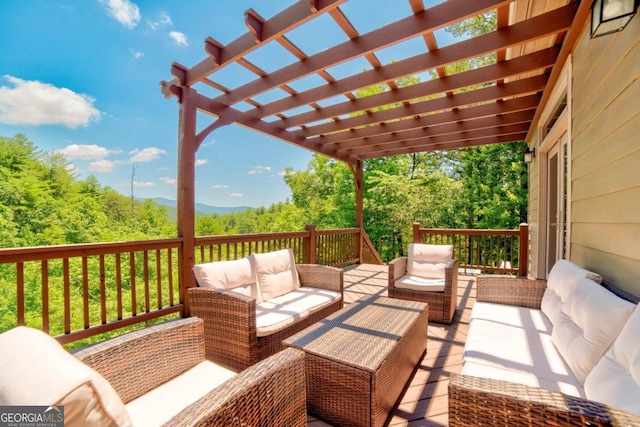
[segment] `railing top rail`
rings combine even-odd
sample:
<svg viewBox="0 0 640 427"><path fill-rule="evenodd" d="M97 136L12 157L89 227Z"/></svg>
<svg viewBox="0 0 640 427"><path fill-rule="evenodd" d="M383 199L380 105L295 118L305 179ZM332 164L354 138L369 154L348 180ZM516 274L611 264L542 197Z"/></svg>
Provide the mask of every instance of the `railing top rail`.
<svg viewBox="0 0 640 427"><path fill-rule="evenodd" d="M138 241L132 241L101 243L73 244L49 246L39 246L12 248L4 248L0 249L0 264L9 263L58 259L81 256L88 256L160 249L179 248L183 238L173 238L171 239L161 239Z"/></svg>

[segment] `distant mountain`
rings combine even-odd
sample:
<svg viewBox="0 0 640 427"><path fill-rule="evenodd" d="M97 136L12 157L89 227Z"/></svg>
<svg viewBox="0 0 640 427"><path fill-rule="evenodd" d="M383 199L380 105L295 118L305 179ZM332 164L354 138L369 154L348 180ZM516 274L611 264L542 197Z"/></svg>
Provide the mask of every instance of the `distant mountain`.
<svg viewBox="0 0 640 427"><path fill-rule="evenodd" d="M201 215L205 216L214 214L218 214L222 215L237 212L243 212L249 209L255 209L247 206L225 207L220 207L199 203L195 203L195 207L196 215ZM176 200L174 200L163 198L152 198L153 201L160 205L165 206L169 209L169 215L172 220L175 220L177 216L176 212L177 212L176 208L177 204ZM138 200L142 201L145 199L138 198Z"/></svg>

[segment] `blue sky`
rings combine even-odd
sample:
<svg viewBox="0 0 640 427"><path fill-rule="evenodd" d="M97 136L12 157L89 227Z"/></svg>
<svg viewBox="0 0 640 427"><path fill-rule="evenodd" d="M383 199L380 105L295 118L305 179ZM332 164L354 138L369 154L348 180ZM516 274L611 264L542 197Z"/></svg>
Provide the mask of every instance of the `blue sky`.
<svg viewBox="0 0 640 427"><path fill-rule="evenodd" d="M293 4L296 0L152 0L1 0L0 8L0 135L9 137L22 132L42 150L60 152L66 155L78 177L96 176L100 182L128 195L134 167L134 192L137 197L155 197L176 198L177 104L175 98L167 100L161 95L159 81L171 79L170 66L173 60L190 67L204 59L203 40L210 36L225 44L245 33L244 11L252 7L266 19ZM312 155L307 151L231 124L217 130L207 138L197 154L196 201L217 206L266 206L286 199L291 194L281 175L285 168L305 169ZM351 0L342 8L361 34L410 14L407 0ZM310 55L345 39L328 33L318 37L326 22L319 20L312 28L290 32L289 37ZM379 51L380 59L385 62L421 53L412 49L414 40L391 52ZM337 78L362 71L366 63L348 63L332 71ZM268 53L252 55L251 59L267 70L281 67ZM242 73L230 68L222 77L225 84L234 87ZM300 82L292 86L303 90L306 82Z"/></svg>

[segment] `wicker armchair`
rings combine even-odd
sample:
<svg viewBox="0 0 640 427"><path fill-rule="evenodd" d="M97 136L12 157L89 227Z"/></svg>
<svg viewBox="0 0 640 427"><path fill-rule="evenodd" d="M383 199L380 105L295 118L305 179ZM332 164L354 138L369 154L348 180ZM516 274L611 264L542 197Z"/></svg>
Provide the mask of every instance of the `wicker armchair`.
<svg viewBox="0 0 640 427"><path fill-rule="evenodd" d="M489 425L530 426L564 425L579 426L640 426L640 416L623 411L592 400L567 395L559 392L498 380L458 374L452 374L448 388L449 426ZM477 301L519 306L539 309L546 287L546 280L509 276L487 275L477 277ZM603 286L613 293L635 303L639 303L637 298L609 284L603 282Z"/></svg>
<svg viewBox="0 0 640 427"><path fill-rule="evenodd" d="M408 262L411 262L409 257L402 257L392 260L388 265L388 297L429 303L429 321L433 322L449 324L451 323L455 313L457 305L457 286L459 262L453 259L449 260L444 269L444 290L430 290L428 286L423 289L411 289L401 288L396 286L398 281L409 274Z"/></svg>
<svg viewBox="0 0 640 427"><path fill-rule="evenodd" d="M281 350L283 340L332 314L343 307L343 297L303 319L299 320L280 331L270 335L258 337L256 330L256 300L252 297L232 292L221 292L215 289L206 287L195 287L187 290L192 315L204 319L206 355L208 359L236 370L242 370ZM305 264L296 264L301 286L324 289L338 292L343 295L343 270L334 267Z"/></svg>
<svg viewBox="0 0 640 427"><path fill-rule="evenodd" d="M276 426L306 426L306 406L304 372L304 353L292 349L288 349L244 371L225 382L183 410L166 424L172 426L217 425ZM78 351L74 356L103 375L119 395L125 404L159 386L205 359L202 319L193 317L167 322L139 330Z"/></svg>

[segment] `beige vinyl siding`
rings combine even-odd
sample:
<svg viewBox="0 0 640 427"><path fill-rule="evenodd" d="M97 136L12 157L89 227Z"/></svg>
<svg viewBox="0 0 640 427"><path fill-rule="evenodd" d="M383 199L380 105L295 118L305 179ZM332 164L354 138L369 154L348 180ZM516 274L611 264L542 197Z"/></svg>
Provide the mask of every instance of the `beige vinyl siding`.
<svg viewBox="0 0 640 427"><path fill-rule="evenodd" d="M538 136L536 131L532 139L533 143L530 144L530 148L535 148L537 156L529 167L528 194L529 192L528 203L529 244L528 259L528 276L533 277L538 277L538 266L540 241L540 225L539 221L540 215L540 185L539 162L540 155L539 151Z"/></svg>
<svg viewBox="0 0 640 427"><path fill-rule="evenodd" d="M637 15L622 32L595 39L589 39L588 24L573 51L572 100L572 142L571 259L578 264L602 274L606 280L640 297L640 184L640 19Z"/></svg>

